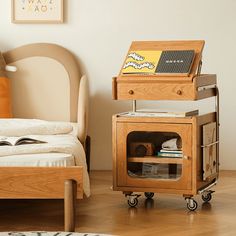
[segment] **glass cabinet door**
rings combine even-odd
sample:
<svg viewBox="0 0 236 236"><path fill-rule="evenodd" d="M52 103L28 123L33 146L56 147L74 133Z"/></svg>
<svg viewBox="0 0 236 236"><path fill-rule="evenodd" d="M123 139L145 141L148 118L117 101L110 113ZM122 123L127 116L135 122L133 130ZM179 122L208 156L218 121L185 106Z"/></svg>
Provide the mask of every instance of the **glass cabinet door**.
<svg viewBox="0 0 236 236"><path fill-rule="evenodd" d="M116 140L117 150L117 182L119 186L153 187L179 189L190 189L192 176L191 171L191 155L191 124L180 124L158 123L121 123L117 123L117 136Z"/></svg>

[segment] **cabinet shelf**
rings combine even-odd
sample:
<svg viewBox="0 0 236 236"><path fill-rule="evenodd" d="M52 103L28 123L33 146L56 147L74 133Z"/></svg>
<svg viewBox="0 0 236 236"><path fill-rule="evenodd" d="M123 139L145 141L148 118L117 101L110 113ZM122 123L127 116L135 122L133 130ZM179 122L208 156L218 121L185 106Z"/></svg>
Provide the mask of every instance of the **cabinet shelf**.
<svg viewBox="0 0 236 236"><path fill-rule="evenodd" d="M128 162L145 163L161 163L166 164L164 163L169 164L181 164L183 163L183 159L181 158L173 158L169 157L167 158L159 157L155 157L145 156L143 157L131 157L127 158L128 160Z"/></svg>

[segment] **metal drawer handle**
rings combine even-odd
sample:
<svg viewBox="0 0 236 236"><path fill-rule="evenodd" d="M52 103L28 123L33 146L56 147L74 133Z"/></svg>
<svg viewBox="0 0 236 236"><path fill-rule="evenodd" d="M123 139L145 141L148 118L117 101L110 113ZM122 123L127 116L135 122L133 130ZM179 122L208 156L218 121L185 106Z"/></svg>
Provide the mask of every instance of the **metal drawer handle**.
<svg viewBox="0 0 236 236"><path fill-rule="evenodd" d="M134 94L134 91L133 90L129 90L128 92L130 95Z"/></svg>

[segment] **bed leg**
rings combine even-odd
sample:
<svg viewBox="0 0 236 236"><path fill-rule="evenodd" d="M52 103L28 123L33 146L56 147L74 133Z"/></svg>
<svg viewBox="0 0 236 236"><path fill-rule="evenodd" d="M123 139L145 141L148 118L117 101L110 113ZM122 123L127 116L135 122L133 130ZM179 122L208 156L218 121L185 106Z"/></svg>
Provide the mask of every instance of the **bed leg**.
<svg viewBox="0 0 236 236"><path fill-rule="evenodd" d="M75 227L76 209L76 182L73 180L66 180L65 183L64 202L64 224L65 232L73 232L75 231Z"/></svg>
<svg viewBox="0 0 236 236"><path fill-rule="evenodd" d="M90 158L91 144L91 137L89 136L87 136L85 142L85 147L86 159L88 174L90 171Z"/></svg>

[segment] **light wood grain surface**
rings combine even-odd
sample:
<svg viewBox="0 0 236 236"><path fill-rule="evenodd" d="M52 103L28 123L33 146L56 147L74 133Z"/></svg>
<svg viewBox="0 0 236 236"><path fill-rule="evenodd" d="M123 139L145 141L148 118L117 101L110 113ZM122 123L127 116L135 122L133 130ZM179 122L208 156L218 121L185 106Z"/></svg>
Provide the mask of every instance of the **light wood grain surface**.
<svg viewBox="0 0 236 236"><path fill-rule="evenodd" d="M206 74L198 76L192 75L192 77L185 77L187 78L172 76L167 77L154 75L150 76L142 75L124 75L117 77L113 77L112 88L112 93L113 99L122 100L129 100L133 99L142 100L198 100L216 95L216 88L210 88L205 90L199 91L198 90L199 87L216 84L216 75L212 74Z"/></svg>
<svg viewBox="0 0 236 236"><path fill-rule="evenodd" d="M201 132L203 124L215 122L216 117L216 113L210 113L203 115L190 117L180 118L133 117L124 117L117 115L113 115L113 189L119 191L131 191L172 193L188 195L196 195L200 189L202 189L214 182L217 176L212 177L204 181L202 179L202 158L201 154L202 136ZM149 141L154 143L158 135L151 137L151 133L155 131L161 132L174 133L179 135L182 141L182 147L184 158L180 159L174 158L156 158L155 156L142 158L133 156L127 157L129 143L128 138L129 134L136 132L142 132L144 131L150 133ZM181 165L181 176L175 179L169 178L162 179L154 178L136 178L126 171L128 170L132 172L131 163L136 172L141 172L141 167L137 164L148 163L165 163L173 164L175 163Z"/></svg>
<svg viewBox="0 0 236 236"><path fill-rule="evenodd" d="M111 171L91 171L91 178L92 196L87 199L77 201L77 219L76 232L85 232L108 233L116 235L131 236L154 236L158 235L177 236L200 236L204 235L215 236L232 236L236 235L235 213L236 209L235 198L236 200L236 171L222 171L220 174L221 178L218 184L215 188L212 201L208 204L203 203L199 196L195 198L199 205L197 212L187 212L184 198L178 195L156 194L153 200L149 201L142 195L139 199L139 203L137 208L129 208L126 199L121 192L111 191L112 179L112 175ZM58 230L63 230L63 200L0 200L0 231L16 230L20 231L45 230L51 231Z"/></svg>
<svg viewBox="0 0 236 236"><path fill-rule="evenodd" d="M64 181L72 179L77 182L77 198L83 198L83 190L82 171L82 167L75 167L0 167L0 198L5 199L12 199L16 198L21 199L25 198L32 199L47 199L64 198Z"/></svg>
<svg viewBox="0 0 236 236"><path fill-rule="evenodd" d="M189 41L184 40L185 41L181 40L177 41L133 41L130 47L129 51L146 50L162 50L160 51L167 50L194 50L195 52L195 56L190 73L190 75L194 75L197 69L199 62L200 61L202 56L202 52L205 42L202 40L187 40ZM120 73L121 75L121 70Z"/></svg>

